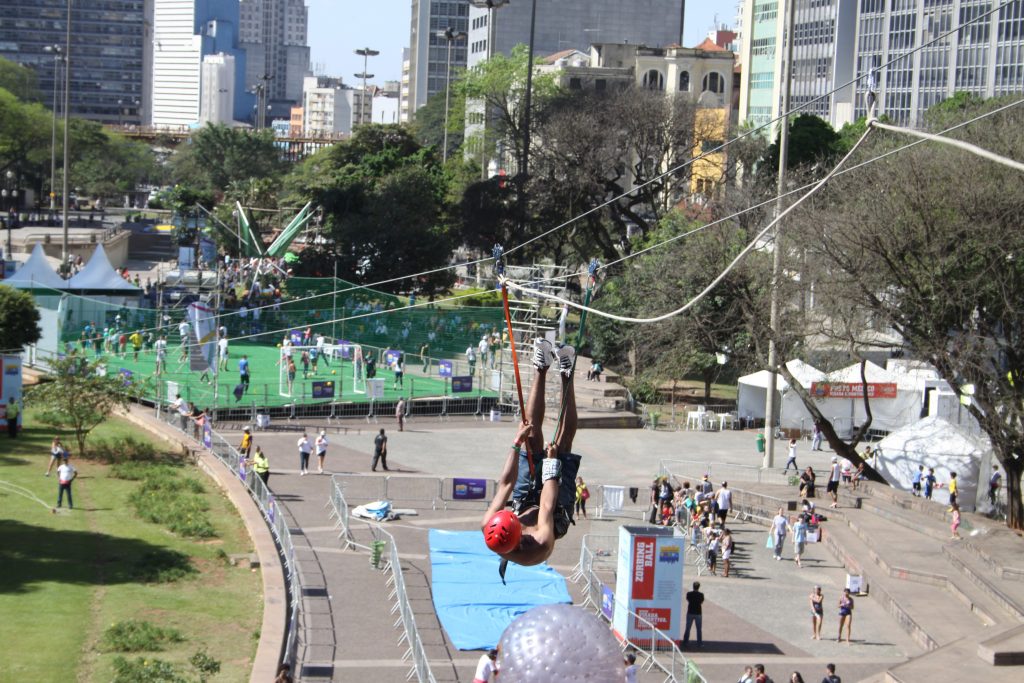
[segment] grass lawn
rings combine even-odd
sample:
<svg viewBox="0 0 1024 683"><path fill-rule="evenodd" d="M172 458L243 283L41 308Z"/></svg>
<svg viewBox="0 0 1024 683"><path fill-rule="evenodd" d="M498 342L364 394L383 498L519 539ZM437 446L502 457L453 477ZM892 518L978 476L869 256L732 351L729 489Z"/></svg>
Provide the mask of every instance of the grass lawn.
<svg viewBox="0 0 1024 683"><path fill-rule="evenodd" d="M124 658L159 658L188 667L189 656L203 648L223 666L215 681L248 681L262 616L261 582L258 572L229 566L221 553L249 553L252 544L231 504L212 481L193 467L183 467L183 475L201 482L216 532L214 539L198 540L180 538L161 526L141 520L127 499L140 483L110 477L110 467L76 457L71 461L80 473L73 486L75 506L72 512L52 513L58 486L56 476L44 477L53 431L35 423L30 410L25 417L28 427L16 441L0 436L0 481L23 487L43 502L10 492L9 487L0 487L0 643L5 654L0 659L0 682L110 681L113 677L112 661L118 653L101 653L97 646L104 630L117 621L137 619L180 630L186 641L168 644L163 652L124 653ZM138 561L148 553L169 551L186 554L200 573L169 583L139 583L136 574ZM137 426L114 418L95 430L91 438L112 439L129 435L144 438ZM63 438L66 447L74 448L70 433Z"/></svg>

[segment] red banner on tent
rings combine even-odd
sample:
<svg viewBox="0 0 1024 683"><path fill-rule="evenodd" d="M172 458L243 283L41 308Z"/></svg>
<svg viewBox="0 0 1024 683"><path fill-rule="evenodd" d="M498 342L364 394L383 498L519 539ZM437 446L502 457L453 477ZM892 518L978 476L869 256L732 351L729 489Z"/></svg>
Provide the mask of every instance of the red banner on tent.
<svg viewBox="0 0 1024 683"><path fill-rule="evenodd" d="M811 395L816 398L839 398L858 399L863 397L864 384L860 383L828 382L816 382L811 384ZM868 399L893 399L897 397L897 383L867 383Z"/></svg>

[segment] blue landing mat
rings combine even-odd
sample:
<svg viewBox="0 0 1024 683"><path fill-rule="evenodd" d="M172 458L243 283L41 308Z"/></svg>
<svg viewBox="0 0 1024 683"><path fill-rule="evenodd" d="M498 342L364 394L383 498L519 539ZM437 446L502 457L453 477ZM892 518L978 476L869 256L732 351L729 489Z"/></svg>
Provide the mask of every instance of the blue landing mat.
<svg viewBox="0 0 1024 683"><path fill-rule="evenodd" d="M546 564L524 567L510 563L506 575L507 585L503 585L498 574L500 558L487 548L479 531L449 531L430 529L429 536L433 600L437 614L452 643L460 650L475 650L495 647L506 627L518 616L536 606L558 603L572 603L564 577Z"/></svg>

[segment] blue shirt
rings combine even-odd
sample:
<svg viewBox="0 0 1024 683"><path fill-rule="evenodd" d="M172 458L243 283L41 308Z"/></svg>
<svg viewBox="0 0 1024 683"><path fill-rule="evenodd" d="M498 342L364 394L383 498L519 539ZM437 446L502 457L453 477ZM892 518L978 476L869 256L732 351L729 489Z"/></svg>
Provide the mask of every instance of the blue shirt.
<svg viewBox="0 0 1024 683"><path fill-rule="evenodd" d="M247 358L242 358L239 362L238 368L240 375L248 374L249 370L249 364Z"/></svg>
<svg viewBox="0 0 1024 683"><path fill-rule="evenodd" d="M807 524L804 521L800 520L793 526L794 534L794 542L799 543L806 543L806 535L809 528Z"/></svg>
<svg viewBox="0 0 1024 683"><path fill-rule="evenodd" d="M912 481L913 484L920 484L921 482L922 477L922 473L923 472L919 471L914 474Z"/></svg>

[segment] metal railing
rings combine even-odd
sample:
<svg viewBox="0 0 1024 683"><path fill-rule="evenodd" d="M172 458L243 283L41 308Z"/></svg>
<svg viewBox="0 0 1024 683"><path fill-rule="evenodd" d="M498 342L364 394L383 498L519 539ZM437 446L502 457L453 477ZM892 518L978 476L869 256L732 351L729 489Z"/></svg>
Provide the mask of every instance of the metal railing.
<svg viewBox="0 0 1024 683"><path fill-rule="evenodd" d="M401 661L411 660L411 667L407 676L407 680L415 676L419 683L437 683L431 671L428 658L416 625L415 616L406 588L398 550L393 536L377 524L364 520L372 538L370 546L356 541L351 529L351 516L343 491L344 479L343 475L333 475L330 497L328 503L332 508L331 517L337 520L336 524L345 549L353 548L375 552L374 546L384 542L387 555L381 554L381 570L388 574L387 585L392 587L387 599L394 601L390 614L398 613L399 617L394 626L402 626L397 645L407 644Z"/></svg>
<svg viewBox="0 0 1024 683"><path fill-rule="evenodd" d="M386 500L393 503L410 504L430 504L432 509L467 508L478 509L482 512L497 493L497 482L488 478L483 498L468 499L456 495L454 477L442 477L395 475L382 477L365 474L334 474L332 479L339 489L342 495L354 500L367 501Z"/></svg>
<svg viewBox="0 0 1024 683"><path fill-rule="evenodd" d="M719 462L672 459L662 459L660 463L660 473L669 476L675 476L681 479L688 478L697 483L705 473L714 481L719 483L723 481L792 486L797 484L801 470L791 473L783 472L778 468L763 468L758 466ZM826 481L829 470L815 470L816 481Z"/></svg>
<svg viewBox="0 0 1024 683"><path fill-rule="evenodd" d="M683 655L678 645L670 636L646 619L632 611L616 597L612 607L614 611L625 610L637 630L651 633L650 640L629 639L627 634L619 634L623 651L630 648L635 652L641 671L650 672L656 668L666 675L665 683L708 683L706 679L694 664ZM593 609L601 619L610 624L612 620L604 604L606 584L599 575L598 571L613 571L617 560L617 537L591 535L584 535L581 545L580 559L572 576L574 583L584 582L583 590L584 601L580 607Z"/></svg>
<svg viewBox="0 0 1024 683"><path fill-rule="evenodd" d="M235 476L239 478L259 508L274 538L283 562L288 599L288 622L285 642L282 649L281 661L290 665L293 671L300 669L298 660L301 580L290 530L284 515L267 486L245 464L245 458L231 444L215 431L211 430L212 443L208 449L201 440L194 437L192 426L186 422L184 426L179 413L161 406L158 402L155 410L157 418L179 431L199 448L208 450Z"/></svg>

